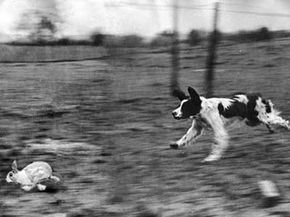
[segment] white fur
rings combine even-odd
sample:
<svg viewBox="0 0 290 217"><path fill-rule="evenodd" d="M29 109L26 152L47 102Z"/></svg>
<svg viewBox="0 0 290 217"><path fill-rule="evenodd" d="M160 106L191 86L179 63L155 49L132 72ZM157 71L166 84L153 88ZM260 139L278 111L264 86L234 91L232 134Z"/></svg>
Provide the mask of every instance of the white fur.
<svg viewBox="0 0 290 217"><path fill-rule="evenodd" d="M242 103L246 104L250 101L248 99L245 95L241 94L237 94L239 95L235 95L235 100L236 100Z"/></svg>
<svg viewBox="0 0 290 217"><path fill-rule="evenodd" d="M172 112L176 114L175 116L178 118L182 117L182 114L181 109L183 104L187 101L189 101L187 99L182 101L181 102L181 103L179 107Z"/></svg>

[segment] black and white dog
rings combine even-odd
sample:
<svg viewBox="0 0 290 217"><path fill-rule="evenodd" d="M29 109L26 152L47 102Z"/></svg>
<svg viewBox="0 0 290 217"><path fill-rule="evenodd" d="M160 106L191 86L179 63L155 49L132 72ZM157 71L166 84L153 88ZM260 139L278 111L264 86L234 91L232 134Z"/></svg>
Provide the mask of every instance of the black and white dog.
<svg viewBox="0 0 290 217"><path fill-rule="evenodd" d="M250 126L256 126L261 123L265 124L270 132L273 132L273 125L277 125L290 131L290 126L288 121L279 116L280 112L273 108L273 103L269 100L263 99L260 94L236 94L230 98L207 98L200 96L192 87L188 87L189 96L180 90L173 91L174 96L178 97L181 102L178 108L173 111L172 114L175 119L192 119L192 125L184 136L177 141L170 144L171 148L177 148L188 145L200 136L205 128L211 128L214 132L216 143L212 146L212 150L209 156L204 159L204 162L208 162L217 160L221 158L223 153L228 146L228 142L229 138L228 133L225 127L234 123L243 121Z"/></svg>

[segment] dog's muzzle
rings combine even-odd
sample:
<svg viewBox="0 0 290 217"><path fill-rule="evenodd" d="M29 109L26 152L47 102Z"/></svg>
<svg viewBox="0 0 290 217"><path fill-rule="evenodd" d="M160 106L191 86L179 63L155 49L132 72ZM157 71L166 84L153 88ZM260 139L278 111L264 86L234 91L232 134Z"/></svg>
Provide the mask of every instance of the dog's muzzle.
<svg viewBox="0 0 290 217"><path fill-rule="evenodd" d="M174 118L175 119L179 120L183 118L179 115L178 114L176 111L173 111L172 114Z"/></svg>

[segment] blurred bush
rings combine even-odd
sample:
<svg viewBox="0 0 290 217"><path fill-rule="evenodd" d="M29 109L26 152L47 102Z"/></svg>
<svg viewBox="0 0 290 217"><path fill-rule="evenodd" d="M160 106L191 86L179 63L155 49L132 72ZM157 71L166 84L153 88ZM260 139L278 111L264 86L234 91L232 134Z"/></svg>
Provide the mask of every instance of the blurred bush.
<svg viewBox="0 0 290 217"><path fill-rule="evenodd" d="M58 40L57 43L59 45L70 45L71 44L71 40L68 38L62 38Z"/></svg>
<svg viewBox="0 0 290 217"><path fill-rule="evenodd" d="M171 46L172 42L173 35L174 33L170 31L164 31L158 34L151 40L150 45L152 47L167 47Z"/></svg>
<svg viewBox="0 0 290 217"><path fill-rule="evenodd" d="M132 35L119 36L115 35L106 35L104 38L103 42L103 46L108 47L124 47L128 48L139 47L144 47L145 45L144 40L141 36L135 35L134 34Z"/></svg>
<svg viewBox="0 0 290 217"><path fill-rule="evenodd" d="M258 28L260 29L249 31L240 31L237 33L231 34L227 34L225 38L232 41L239 42L251 42L264 41L268 41L274 38L274 34L266 27L265 27Z"/></svg>
<svg viewBox="0 0 290 217"><path fill-rule="evenodd" d="M157 37L153 38L150 44L151 47L167 47L171 46L172 40L171 38L162 36L155 36Z"/></svg>
<svg viewBox="0 0 290 217"><path fill-rule="evenodd" d="M190 46L194 46L198 45L205 40L206 35L205 32L200 31L196 30L192 29L194 30L192 30L188 33L186 41Z"/></svg>
<svg viewBox="0 0 290 217"><path fill-rule="evenodd" d="M105 38L104 34L97 32L95 33L93 33L90 37L92 44L96 46L102 46Z"/></svg>

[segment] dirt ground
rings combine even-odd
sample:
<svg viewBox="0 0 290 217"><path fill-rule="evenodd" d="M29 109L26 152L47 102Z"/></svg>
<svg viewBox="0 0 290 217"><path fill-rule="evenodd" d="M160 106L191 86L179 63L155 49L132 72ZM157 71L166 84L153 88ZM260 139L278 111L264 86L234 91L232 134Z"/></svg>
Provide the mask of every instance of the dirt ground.
<svg viewBox="0 0 290 217"><path fill-rule="evenodd" d="M239 128L231 131L231 146L220 161L206 165L201 162L209 153L212 140L212 132L206 132L195 144L181 150L169 150L169 142L182 136L190 126L190 121L176 121L171 116L171 111L178 105L178 101L169 95L170 63L170 56L167 51L143 49L114 52L110 57L98 60L51 63L19 63L1 64L0 73L0 200L1 216L46 216L53 217L100 216L175 217L256 216L290 216L290 133L285 131L269 134L264 126ZM222 44L219 48L215 80L215 94L224 96L236 92L260 92L266 97L270 98L286 119L290 119L290 60L290 40L280 40L266 43L246 44ZM18 159L18 166L22 168L33 161L47 161L63 181L57 190L52 192L24 192L18 186L6 183L5 178L13 159ZM206 49L202 47L183 48L179 83L184 90L190 85L203 94ZM264 209L257 182L265 179L274 181L283 195L277 206Z"/></svg>

